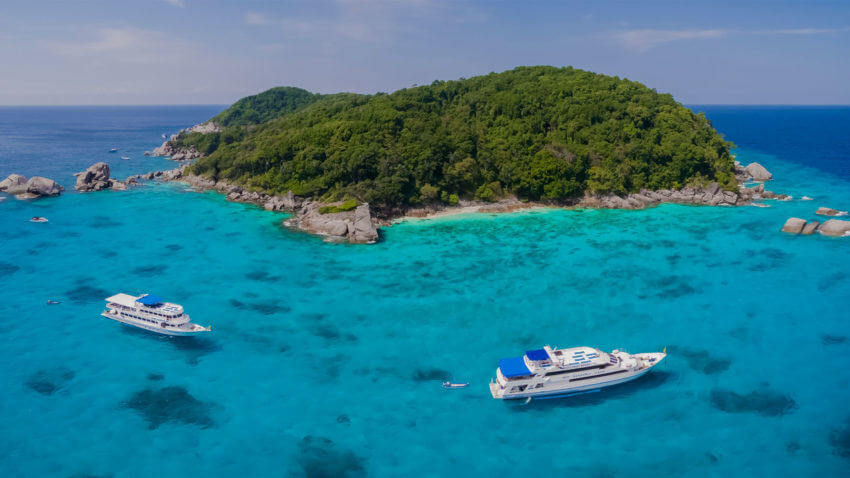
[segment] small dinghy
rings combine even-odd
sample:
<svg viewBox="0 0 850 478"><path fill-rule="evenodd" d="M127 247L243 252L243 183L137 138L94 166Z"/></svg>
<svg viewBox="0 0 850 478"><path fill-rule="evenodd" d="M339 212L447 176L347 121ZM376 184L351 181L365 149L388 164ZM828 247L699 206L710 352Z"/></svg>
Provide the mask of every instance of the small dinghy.
<svg viewBox="0 0 850 478"><path fill-rule="evenodd" d="M115 153L117 152L117 148L111 148L109 151L109 153Z"/></svg>
<svg viewBox="0 0 850 478"><path fill-rule="evenodd" d="M124 160L128 160L131 158L126 156L121 156L120 159Z"/></svg>
<svg viewBox="0 0 850 478"><path fill-rule="evenodd" d="M48 222L48 219L43 217L41 217L35 216L37 217L33 217L28 221L32 222L39 223L44 223Z"/></svg>
<svg viewBox="0 0 850 478"><path fill-rule="evenodd" d="M47 304L50 305L60 304L61 303L60 301L48 300L47 299Z"/></svg>
<svg viewBox="0 0 850 478"><path fill-rule="evenodd" d="M446 381L448 382L443 382L442 387L443 388L462 388L466 387L470 384L468 383L454 383L450 382Z"/></svg>

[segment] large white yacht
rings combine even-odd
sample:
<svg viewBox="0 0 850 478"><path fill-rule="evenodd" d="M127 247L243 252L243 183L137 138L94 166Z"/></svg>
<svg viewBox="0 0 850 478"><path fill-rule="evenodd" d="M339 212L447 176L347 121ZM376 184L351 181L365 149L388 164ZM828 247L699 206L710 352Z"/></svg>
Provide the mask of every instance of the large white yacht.
<svg viewBox="0 0 850 478"><path fill-rule="evenodd" d="M184 313L183 307L177 304L165 302L161 297L150 294L144 294L138 297L122 293L106 298L107 308L101 315L108 318L157 333L176 336L193 335L210 331L211 327L191 323L189 315Z"/></svg>
<svg viewBox="0 0 850 478"><path fill-rule="evenodd" d="M607 353L591 347L580 347L561 349L546 346L541 349L527 351L523 357L500 359L496 380L490 383L492 398L503 399L534 398L551 398L592 391L633 380L643 375L663 360L666 356L666 352L631 354L618 350Z"/></svg>

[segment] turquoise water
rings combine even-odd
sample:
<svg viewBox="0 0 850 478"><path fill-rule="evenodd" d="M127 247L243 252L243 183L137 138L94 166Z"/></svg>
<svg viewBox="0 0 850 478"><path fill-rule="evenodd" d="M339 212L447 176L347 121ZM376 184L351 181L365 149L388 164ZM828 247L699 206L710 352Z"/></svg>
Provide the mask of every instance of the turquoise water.
<svg viewBox="0 0 850 478"><path fill-rule="evenodd" d="M385 229L385 241L373 246L335 245L280 227L283 215L225 201L219 194L188 192L179 184L152 185L125 192L73 193L34 202L0 201L0 270L4 279L0 294L0 384L0 476L457 476L512 476L529 473L581 473L591 476L847 475L850 462L850 323L846 312L850 289L850 239L787 236L777 232L788 216L811 218L818 205L850 210L848 179L817 156L808 161L807 147L772 149L771 134L747 121L748 109L706 109L720 131L739 144L741 161L759 160L777 176L770 189L816 200L772 203L770 208L665 206L643 211L583 211L543 210L507 215L472 215L400 224ZM594 394L522 404L493 401L487 387L498 360L543 344L670 352L663 366L641 380ZM154 108L145 131L129 130L105 141L90 140L99 122L133 123L127 111L88 110L79 135L68 134L62 167L53 164L50 153L24 160L9 152L12 135L21 149L39 151L38 116L19 131L0 130L0 176L11 172L69 174L103 158L121 164L103 149L131 144L135 154L158 145L160 133L205 119L216 109ZM104 297L119 291L151 291L183 304L196 322L214 326L208 338L156 337L100 318ZM134 158L125 173L169 165L163 160ZM443 378L472 383L466 390L441 390ZM835 142L836 165L846 170L850 154ZM61 122L63 111L42 113L44 126ZM798 122L818 121L817 110L801 110ZM46 225L26 222L34 214L50 218ZM0 123L13 124L9 110L0 109Z"/></svg>

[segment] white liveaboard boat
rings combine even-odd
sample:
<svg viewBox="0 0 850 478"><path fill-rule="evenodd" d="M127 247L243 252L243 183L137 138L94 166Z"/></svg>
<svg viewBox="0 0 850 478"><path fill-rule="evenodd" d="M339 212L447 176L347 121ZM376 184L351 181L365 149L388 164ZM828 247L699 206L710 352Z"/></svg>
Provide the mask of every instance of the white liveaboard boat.
<svg viewBox="0 0 850 478"><path fill-rule="evenodd" d="M151 294L144 294L138 297L122 293L106 298L107 310L100 315L110 319L157 333L175 336L195 335L200 333L209 332L212 328L191 323L189 315L184 313L183 307L177 304L165 302L162 298Z"/></svg>
<svg viewBox="0 0 850 478"><path fill-rule="evenodd" d="M536 398L551 398L594 391L633 380L643 375L663 360L666 356L666 352L631 354L618 350L607 353L591 347L580 347L561 349L546 346L541 349L527 351L522 357L500 359L496 380L490 383L492 398L503 399Z"/></svg>

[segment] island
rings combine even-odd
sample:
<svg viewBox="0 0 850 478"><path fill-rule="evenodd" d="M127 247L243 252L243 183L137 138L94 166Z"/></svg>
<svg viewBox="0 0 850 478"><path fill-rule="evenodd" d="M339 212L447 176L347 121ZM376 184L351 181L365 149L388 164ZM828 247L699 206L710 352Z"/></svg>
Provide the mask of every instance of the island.
<svg viewBox="0 0 850 478"><path fill-rule="evenodd" d="M205 123L177 133L152 153L192 162L162 175L163 179L181 179L197 187L221 190L230 200L255 202L269 209L295 212L289 223L307 230L356 242L373 242L377 237L365 221L380 225L404 216L420 216L445 209L473 204L492 204L496 210L510 210L531 205L634 208L665 202L737 205L759 193L740 187L744 180L770 174L758 165L739 166L729 151L734 145L724 139L705 116L680 105L671 95L659 93L638 82L567 67L533 66L452 81L438 81L389 93L366 94L317 94L295 87L278 87L240 100Z"/></svg>

